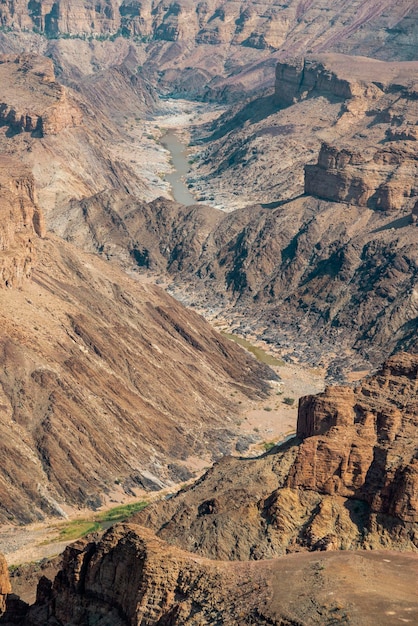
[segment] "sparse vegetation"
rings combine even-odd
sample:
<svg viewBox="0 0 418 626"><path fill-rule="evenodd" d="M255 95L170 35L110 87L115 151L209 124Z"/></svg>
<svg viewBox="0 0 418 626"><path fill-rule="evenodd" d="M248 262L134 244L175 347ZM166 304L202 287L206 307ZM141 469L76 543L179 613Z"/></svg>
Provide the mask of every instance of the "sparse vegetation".
<svg viewBox="0 0 418 626"><path fill-rule="evenodd" d="M98 531L100 528L99 522L80 519L81 520L73 520L67 523L63 526L59 528L59 534L56 541L72 541L84 536L90 533Z"/></svg>
<svg viewBox="0 0 418 626"><path fill-rule="evenodd" d="M263 447L265 451L269 451L276 446L275 442L264 442L263 445Z"/></svg>
<svg viewBox="0 0 418 626"><path fill-rule="evenodd" d="M140 511L146 507L148 503L145 501L139 501L124 505L120 505L95 515L92 519L80 519L72 520L61 525L58 528L59 534L55 541L73 541L93 532L103 531L112 524L117 522L126 520L135 513Z"/></svg>
<svg viewBox="0 0 418 626"><path fill-rule="evenodd" d="M295 403L295 399L291 397L286 397L283 399L283 403L287 405L291 406Z"/></svg>
<svg viewBox="0 0 418 626"><path fill-rule="evenodd" d="M149 504L145 501L136 502L124 505L120 505L102 513L96 515L95 520L99 522L113 522L122 521L127 519L133 514L142 510Z"/></svg>
<svg viewBox="0 0 418 626"><path fill-rule="evenodd" d="M234 342L243 347L254 355L258 361L270 366L284 366L285 362L281 359L279 359L268 353L260 347L254 346L244 338L234 334L221 331L221 334L228 339Z"/></svg>

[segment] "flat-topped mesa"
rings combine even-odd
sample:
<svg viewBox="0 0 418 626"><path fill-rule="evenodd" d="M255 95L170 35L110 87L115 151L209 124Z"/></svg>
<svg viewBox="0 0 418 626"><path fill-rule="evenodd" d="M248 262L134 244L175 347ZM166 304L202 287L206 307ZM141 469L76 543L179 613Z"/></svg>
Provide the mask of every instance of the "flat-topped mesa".
<svg viewBox="0 0 418 626"><path fill-rule="evenodd" d="M330 134L325 134L317 163L305 165L305 194L336 202L341 202L383 211L412 210L418 191L418 160L416 146L418 135L418 62L389 63L363 57L354 57L338 54L326 54L313 58L301 58L279 63L276 69L275 99L278 107L286 107L308 98L325 98L332 103L341 106L337 124L338 144L332 145L329 140Z"/></svg>
<svg viewBox="0 0 418 626"><path fill-rule="evenodd" d="M418 192L418 156L413 147L390 145L377 148L369 147L361 151L348 147L338 148L323 141L320 151L317 164L305 166L305 194L336 202L344 202L383 211L397 211L412 203Z"/></svg>
<svg viewBox="0 0 418 626"><path fill-rule="evenodd" d="M56 135L64 129L80 125L82 121L82 114L79 108L68 96L67 90L56 81L51 60L40 56L26 54L24 55L0 55L0 83L3 85L0 104L0 125L9 127L13 133L27 132L33 133L37 136Z"/></svg>
<svg viewBox="0 0 418 626"><path fill-rule="evenodd" d="M2 200L0 207L0 289L6 287L19 287L23 281L30 278L34 259L33 241L36 236L45 237L45 226L43 214L37 205L33 175L20 164L6 157L0 157L0 193Z"/></svg>
<svg viewBox="0 0 418 626"><path fill-rule="evenodd" d="M378 97L383 93L395 90L406 94L411 98L416 98L418 93L418 82L416 75L418 62L385 62L365 57L330 53L317 55L313 57L300 57L279 62L276 68L275 97L277 104L282 107L289 106L300 100L313 96L323 96L340 100L345 100L364 97L371 99Z"/></svg>
<svg viewBox="0 0 418 626"><path fill-rule="evenodd" d="M418 356L402 353L389 359L382 369L355 388L347 387L332 387L315 396L306 396L300 400L297 433L303 440L288 477L287 486L304 488L327 494L333 494L365 500L373 512L392 515L406 522L418 522L418 461L415 440L418 423Z"/></svg>

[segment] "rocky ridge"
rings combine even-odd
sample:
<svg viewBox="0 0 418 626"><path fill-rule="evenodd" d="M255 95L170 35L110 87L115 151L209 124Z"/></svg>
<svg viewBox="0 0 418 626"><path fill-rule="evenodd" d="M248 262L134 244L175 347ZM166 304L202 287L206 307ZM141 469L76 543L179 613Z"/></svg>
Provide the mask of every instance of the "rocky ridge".
<svg viewBox="0 0 418 626"><path fill-rule="evenodd" d="M63 129L81 125L82 115L81 111L68 95L67 90L55 80L52 62L44 57L34 57L30 55L15 56L11 55L2 55L0 59L0 77L3 87L2 98L4 99L0 104L0 124L8 126L11 132L18 132L22 131L34 133L40 137L59 134ZM37 91L37 98L28 98L28 92Z"/></svg>
<svg viewBox="0 0 418 626"><path fill-rule="evenodd" d="M36 183L38 196L49 229L59 221L62 214L67 214L66 221L71 218L70 206L72 202L110 188L123 189L125 194L131 193L143 197L153 197L141 168L132 165L135 152L132 145L134 140L123 126L127 112L139 120L155 106L155 95L151 87L139 77L128 58L119 65L80 82L77 91L58 82L51 61L40 55L27 54L23 55L0 55L0 75L3 86L0 119L0 144L3 155L19 160L32 170ZM120 99L116 94L125 94Z"/></svg>
<svg viewBox="0 0 418 626"><path fill-rule="evenodd" d="M45 236L45 227L43 215L36 203L35 189L33 175L21 165L2 156L0 160L0 189L2 200L0 211L0 289L7 287L18 287L31 276L34 258L34 238Z"/></svg>
<svg viewBox="0 0 418 626"><path fill-rule="evenodd" d="M274 73L274 61L292 56L331 51L371 56L384 59L410 60L414 58L416 47L416 8L413 2L405 0L394 6L385 1L366 0L359 5L346 4L334 10L331 19L328 3L324 0L303 3L293 0L284 5L279 0L272 2L240 2L228 0L210 0L202 4L184 0L169 2L158 0L135 2L124 0L111 0L93 5L79 0L75 3L64 0L54 3L42 1L30 5L20 0L4 2L0 9L0 48L18 52L31 46L53 58L64 75L75 77L109 67L130 41L141 57L139 63L146 74L165 92L232 102L241 101L243 93L253 93L268 88Z"/></svg>
<svg viewBox="0 0 418 626"><path fill-rule="evenodd" d="M357 549L387 548L418 551L417 455L415 437L417 425L417 392L418 360L416 356L401 354L387 362L380 371L355 387L330 387L321 395L304 397L300 400L297 430L299 441L294 440L257 459L224 458L196 483L168 501L152 505L135 517L138 522L153 528L161 538L182 548L210 558L223 559L262 559L302 550Z"/></svg>
<svg viewBox="0 0 418 626"><path fill-rule="evenodd" d="M86 539L69 546L64 553L63 566L53 582L44 577L39 583L36 602L30 607L11 594L5 596L6 609L0 621L4 625L47 626L68 624L81 625L93 622L102 626L150 626L166 624L187 625L236 624L301 626L331 624L337 621L355 626L372 626L377 617L384 626L392 626L396 620L413 621L418 612L414 583L417 572L416 557L388 552L331 552L319 555L298 554L279 559L245 563L212 561L181 551L160 541L148 530L134 524L124 524L110 529L101 540Z"/></svg>

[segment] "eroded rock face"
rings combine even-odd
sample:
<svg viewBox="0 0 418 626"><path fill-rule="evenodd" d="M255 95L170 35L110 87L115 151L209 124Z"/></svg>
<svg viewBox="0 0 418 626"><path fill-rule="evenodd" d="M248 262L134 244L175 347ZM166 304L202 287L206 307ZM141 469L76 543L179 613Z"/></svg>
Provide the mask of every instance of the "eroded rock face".
<svg viewBox="0 0 418 626"><path fill-rule="evenodd" d="M408 203L408 198L415 198L418 190L417 174L418 168L418 162L415 151L412 146L404 146L400 148L396 145L382 149L368 150L363 156L349 148L339 150L335 147L323 143L319 156L317 165L305 165L305 192L310 195L338 202L343 202L385 211L396 211L404 208Z"/></svg>
<svg viewBox="0 0 418 626"><path fill-rule="evenodd" d="M318 626L335 621L347 621L354 626L372 625L378 611L381 626L391 626L394 616L408 615L413 620L418 613L416 598L416 559L411 555L374 551L365 552L339 551L319 555L299 554L268 561L238 563L213 561L184 552L163 542L147 529L131 523L118 525L111 529L99 540L88 539L77 542L65 550L62 568L53 582L45 578L39 582L36 603L29 607L8 596L6 612L0 622L6 626L52 626L97 624L105 626L210 626L214 624Z"/></svg>
<svg viewBox="0 0 418 626"><path fill-rule="evenodd" d="M0 288L21 286L23 282L31 276L35 252L34 247L34 239L45 236L45 227L43 215L36 202L34 183L33 175L22 165L5 157L0 157L0 192L1 196L0 215Z"/></svg>
<svg viewBox="0 0 418 626"><path fill-rule="evenodd" d="M6 600L7 594L10 594L12 590L9 575L7 564L6 560L2 554L0 554L0 617L5 612L6 606Z"/></svg>
<svg viewBox="0 0 418 626"><path fill-rule="evenodd" d="M3 86L0 105L0 124L8 126L12 132L18 133L23 131L33 133L40 137L48 135L56 135L65 129L80 125L82 120L82 112L68 96L66 89L55 80L52 62L44 57L28 55L17 56L11 55L0 55L0 79Z"/></svg>
<svg viewBox="0 0 418 626"><path fill-rule="evenodd" d="M344 103L335 131L338 136L346 125L352 124L357 132L341 140L342 146L327 141L322 144L317 164L305 166L305 193L336 202L344 202L386 211L400 210L406 206L409 198L414 198L418 192L418 163L414 146L417 117L416 98L417 94L416 63L386 63L372 59L339 55L323 55L315 59L309 58L279 63L276 72L275 100L278 106L285 107L307 98L323 97ZM372 141L366 132L361 133L358 126L360 118L366 116L375 118L376 125L387 124L384 140L380 142ZM408 107L401 103L408 100Z"/></svg>
<svg viewBox="0 0 418 626"><path fill-rule="evenodd" d="M152 505L135 517L140 523L153 527L162 538L185 549L217 559L258 559L301 550L321 550L390 547L418 551L417 452L416 446L418 357L403 353L390 359L381 370L355 387L331 387L321 394L301 399L298 420L298 435L302 440L290 442L258 459L224 459L213 467L199 482L167 502Z"/></svg>
<svg viewBox="0 0 418 626"><path fill-rule="evenodd" d="M417 451L415 437L417 426L418 401L417 397L418 357L400 354L388 361L381 371L354 389L343 387L328 388L322 395L304 397L300 402L297 434L304 439L288 478L287 486L312 489L321 493L336 494L348 497L360 497L368 502L372 512L389 515L395 515L404 522L418 522L418 492Z"/></svg>

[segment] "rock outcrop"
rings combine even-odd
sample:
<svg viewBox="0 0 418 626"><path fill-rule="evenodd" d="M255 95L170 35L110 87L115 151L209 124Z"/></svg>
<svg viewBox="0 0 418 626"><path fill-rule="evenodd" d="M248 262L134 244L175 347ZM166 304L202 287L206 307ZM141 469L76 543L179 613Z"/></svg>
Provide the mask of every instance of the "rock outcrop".
<svg viewBox="0 0 418 626"><path fill-rule="evenodd" d="M34 133L40 137L59 134L63 129L81 125L82 120L82 112L69 97L66 89L55 80L52 61L40 56L24 55L20 56L8 55L0 55L0 81L3 86L0 105L0 125L5 125L9 127L11 132L27 132Z"/></svg>
<svg viewBox="0 0 418 626"><path fill-rule="evenodd" d="M6 608L6 601L7 595L11 593L12 590L7 566L7 562L2 554L0 554L0 617L5 612Z"/></svg>
<svg viewBox="0 0 418 626"><path fill-rule="evenodd" d="M361 626L373 626L377 617L381 626L392 626L394 619L413 621L418 615L418 605L416 601L416 560L410 556L387 552L337 552L318 555L299 554L269 561L238 563L211 561L179 550L159 540L148 530L134 524L123 524L110 529L99 542L87 539L69 546L64 553L63 566L53 582L43 577L38 586L37 600L31 607L17 602L13 596L8 596L6 611L0 621L3 626L52 626L96 624L118 626L161 626L165 624L180 626L209 626L215 624L293 626L324 625L338 622Z"/></svg>
<svg viewBox="0 0 418 626"><path fill-rule="evenodd" d="M35 238L45 236L45 227L43 215L36 202L34 179L32 174L19 163L2 156L0 160L0 193L1 197L0 214L0 289L7 287L18 287L31 276L35 252Z"/></svg>
<svg viewBox="0 0 418 626"><path fill-rule="evenodd" d="M278 106L285 107L307 98L322 97L339 100L343 105L340 119L335 128L337 136L348 122L355 125L354 138L344 137L342 147L323 142L317 164L305 166L305 193L336 202L344 202L387 211L398 210L405 207L408 198L414 198L418 192L418 180L416 151L410 141L416 141L417 107L418 82L416 78L417 64L413 62L399 63L386 63L372 59L339 55L323 55L316 59L298 59L278 64L276 72L275 100ZM375 124L383 129L386 121L386 132L379 142L367 132L359 133L358 122L366 116L375 118ZM409 101L407 107L402 101Z"/></svg>
<svg viewBox="0 0 418 626"><path fill-rule="evenodd" d="M382 149L373 150L369 148L367 152L354 151L350 148L340 149L324 143L321 148L317 165L305 165L305 193L314 196L337 202L343 202L385 211L397 211L411 205L411 199L415 201L418 191L418 162L416 152L412 147L407 146L387 145Z"/></svg>
<svg viewBox="0 0 418 626"><path fill-rule="evenodd" d="M293 440L256 459L227 458L216 464L198 483L184 490L167 502L152 505L136 516L137 522L153 527L161 538L180 547L211 558L226 559L261 559L295 551L391 547L397 550L418 550L417 451L416 442L418 357L401 353L387 362L378 373L367 378L356 387L334 387L317 396L301 398L298 419L298 440Z"/></svg>
<svg viewBox="0 0 418 626"><path fill-rule="evenodd" d="M379 372L354 389L345 387L328 388L323 394L302 398L300 402L297 433L303 440L286 485L347 497L359 497L369 504L371 512L382 515L394 515L404 522L418 522L418 461L415 434L417 427L418 400L417 395L418 367L418 357L400 354L389 360Z"/></svg>

